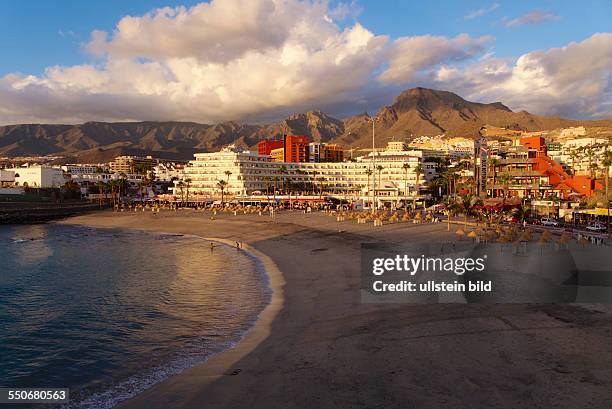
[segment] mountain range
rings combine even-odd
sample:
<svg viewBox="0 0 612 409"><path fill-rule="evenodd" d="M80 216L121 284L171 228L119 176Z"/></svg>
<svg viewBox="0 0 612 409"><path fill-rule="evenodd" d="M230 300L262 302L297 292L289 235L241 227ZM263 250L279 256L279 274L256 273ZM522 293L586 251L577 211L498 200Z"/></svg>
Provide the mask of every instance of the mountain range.
<svg viewBox="0 0 612 409"><path fill-rule="evenodd" d="M106 162L119 155L152 155L156 157L171 159L191 159L195 152L215 151L230 143L252 147L260 140L284 134L308 135L315 141L338 143L356 148L365 148L371 145L371 116L365 113L341 119L334 118L320 111L315 110L290 116L279 122L268 124L248 124L232 121L215 124L203 124L191 122L123 122L119 123L91 122L73 125L33 124L5 125L0 127L0 156L38 156L47 155L62 156L64 161L81 162ZM384 146L388 140L408 140L421 135L438 135L476 137L482 126L488 125L512 130L535 131L582 125L586 127L612 127L612 119L593 121L534 115L524 111L514 112L500 102L488 103L470 102L451 92L420 88L407 89L396 97L391 105L383 107L376 115L375 128L377 146Z"/></svg>

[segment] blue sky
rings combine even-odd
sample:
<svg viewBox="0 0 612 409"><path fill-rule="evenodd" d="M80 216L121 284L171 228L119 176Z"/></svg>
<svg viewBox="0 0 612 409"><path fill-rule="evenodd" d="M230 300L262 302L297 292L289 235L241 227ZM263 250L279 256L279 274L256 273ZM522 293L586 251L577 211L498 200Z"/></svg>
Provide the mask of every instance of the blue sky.
<svg viewBox="0 0 612 409"><path fill-rule="evenodd" d="M583 40L595 32L609 31L612 26L612 0L589 0L586 7L582 1L416 1L389 0L385 1L362 0L356 3L361 10L355 19L377 34L385 34L395 38L405 36L429 34L451 36L464 32L474 36L491 35L496 37L495 54L500 57L512 57L535 49L558 47L573 41ZM39 75L43 73L45 67L56 65L71 65L91 61L91 56L83 51L81 44L87 42L93 29L112 31L119 19L126 15L141 15L156 8L183 5L189 7L199 1L143 0L128 0L83 1L77 0L47 1L6 0L0 8L0 48L3 52L3 58L0 64L0 75L15 72ZM505 17L512 19L528 13L533 10L548 11L558 15L560 19L539 24L508 28L501 21ZM470 11L489 8L493 4L499 4L497 8L479 18L465 19Z"/></svg>
<svg viewBox="0 0 612 409"><path fill-rule="evenodd" d="M577 118L612 118L612 0L569 1L565 0L417 1L331 0L327 3L311 0L217 0L210 5L191 0L26 1L8 0L0 3L0 124L23 122L80 122L90 120L187 120L206 122L229 120L266 121L310 109L321 109L338 116L377 109L391 102L394 95L408 87L421 86L453 91L470 100L482 102L502 101L512 109ZM184 6L164 13L157 9Z"/></svg>

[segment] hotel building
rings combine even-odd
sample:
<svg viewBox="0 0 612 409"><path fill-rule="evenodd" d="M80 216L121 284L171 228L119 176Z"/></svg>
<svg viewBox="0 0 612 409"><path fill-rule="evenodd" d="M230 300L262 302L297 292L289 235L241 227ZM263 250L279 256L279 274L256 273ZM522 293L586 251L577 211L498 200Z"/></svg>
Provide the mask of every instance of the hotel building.
<svg viewBox="0 0 612 409"><path fill-rule="evenodd" d="M322 188L331 194L358 196L370 194L376 177L376 192L379 197L392 196L396 197L403 196L416 197L425 183L435 176L436 163L423 161L423 153L419 151L391 151L377 152L373 162L373 153L350 162L274 162L270 155L262 155L231 146L218 152L208 153L198 153L184 170L184 180L189 179L189 195L195 200L203 196L208 197L220 194L219 181L223 179L227 183L224 189L226 194L243 196L265 192L272 189L280 190L283 185L291 184L318 191ZM173 191L175 196L181 192L176 185ZM183 185L183 194L187 187ZM372 170L370 176L368 170Z"/></svg>

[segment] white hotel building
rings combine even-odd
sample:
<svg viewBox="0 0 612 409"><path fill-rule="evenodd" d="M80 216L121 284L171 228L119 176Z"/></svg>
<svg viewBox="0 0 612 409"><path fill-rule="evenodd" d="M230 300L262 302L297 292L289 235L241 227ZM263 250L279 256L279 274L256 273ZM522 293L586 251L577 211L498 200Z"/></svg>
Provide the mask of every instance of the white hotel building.
<svg viewBox="0 0 612 409"><path fill-rule="evenodd" d="M220 196L219 180L226 180L225 194L243 196L274 189L274 184L279 190L286 182L313 184L319 189L321 185L326 192L341 195L365 195L370 192L376 176L376 191L379 196L403 196L407 193L411 198L418 195L420 188L436 174L436 162L423 162L423 152L418 150L406 151L385 151L377 152L374 163L375 167L383 166L382 171L374 170L372 175L368 177L367 170L372 168L372 154L346 162L308 162L294 163L272 162L270 157L231 146L218 152L194 154L195 158L184 168L182 180L184 185L182 189L184 195L188 188L190 197L195 201L202 197ZM176 197L181 194L181 188L175 186L173 192ZM408 168L404 169L404 164L408 164Z"/></svg>

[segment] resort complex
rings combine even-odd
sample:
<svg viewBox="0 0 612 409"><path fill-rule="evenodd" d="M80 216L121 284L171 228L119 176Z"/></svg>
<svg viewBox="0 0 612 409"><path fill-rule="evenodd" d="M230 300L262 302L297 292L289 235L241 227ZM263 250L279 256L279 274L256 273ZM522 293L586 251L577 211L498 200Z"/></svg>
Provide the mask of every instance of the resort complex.
<svg viewBox="0 0 612 409"><path fill-rule="evenodd" d="M479 136L475 138L438 136L434 137L420 136L410 141L390 140L384 148L356 149L332 143L313 142L309 136L290 135L260 140L254 149L236 145L228 145L216 152L195 153L194 159L187 162L162 160L151 157L120 156L107 163L53 165L44 163L11 164L1 171L2 194L25 194L27 189L70 189L74 194L93 201L116 203L154 201L186 206L228 203L237 203L286 205L299 202L347 204L357 208L422 208L468 196L498 207L527 206L532 214L573 220L575 214L607 216L609 203L606 199L612 154L609 145L610 137L589 137L579 128L557 130L554 139L546 132L517 132L509 137Z"/></svg>

